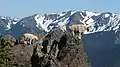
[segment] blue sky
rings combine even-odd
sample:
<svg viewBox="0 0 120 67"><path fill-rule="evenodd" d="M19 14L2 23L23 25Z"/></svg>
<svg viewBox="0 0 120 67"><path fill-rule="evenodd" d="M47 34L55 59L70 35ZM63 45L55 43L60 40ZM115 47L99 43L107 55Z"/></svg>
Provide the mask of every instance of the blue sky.
<svg viewBox="0 0 120 67"><path fill-rule="evenodd" d="M120 11L120 4L119 6L120 0L0 0L0 16L8 16L23 17L32 15L36 13L45 13L50 12L48 13L53 12L59 12L71 10L84 10L100 12L114 12L119 13Z"/></svg>

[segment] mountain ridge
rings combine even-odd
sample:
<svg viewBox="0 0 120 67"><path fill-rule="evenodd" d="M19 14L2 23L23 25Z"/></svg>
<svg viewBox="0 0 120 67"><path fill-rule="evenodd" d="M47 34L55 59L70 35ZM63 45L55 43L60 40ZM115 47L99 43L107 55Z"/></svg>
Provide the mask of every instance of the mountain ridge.
<svg viewBox="0 0 120 67"><path fill-rule="evenodd" d="M15 34L16 31L14 29L20 30L20 29L24 30L22 29L28 29L20 32L17 32L20 34L15 36L18 36L22 34L27 32L26 31L29 29L30 30L29 33L33 33L33 34L41 32L41 30L47 32L51 31L51 30L64 26L62 25L66 25L66 29L69 30L69 28L68 27L73 24L86 23L91 25L91 27L90 32L85 32L85 34L88 34L96 32L104 31L117 30L119 28L120 22L120 14L118 13L105 12L101 13L97 12L92 12L85 10L81 11L77 11L71 10L66 12L52 13L41 13L35 14L31 16L25 17L21 19L17 20L19 19L14 18L11 20L16 20L16 23L11 21L10 23L10 20L12 19L3 18L5 17L1 18L0 22L6 22L1 20L5 19L6 21L6 19L9 20L5 26L5 23L4 23L0 25L4 25L4 29L2 31L4 32L0 32L2 34L6 34L10 33ZM37 32L33 31L35 30L39 31ZM18 29L15 27L19 27ZM2 28L2 27L0 28L1 30ZM11 25L9 24L12 23ZM1 15L0 17L2 17ZM6 30L7 28L7 32Z"/></svg>

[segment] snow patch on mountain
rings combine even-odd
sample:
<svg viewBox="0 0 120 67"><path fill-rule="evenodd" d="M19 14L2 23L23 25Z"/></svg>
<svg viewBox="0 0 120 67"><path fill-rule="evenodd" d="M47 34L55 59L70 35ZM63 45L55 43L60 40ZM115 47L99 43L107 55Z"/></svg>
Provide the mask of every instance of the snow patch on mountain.
<svg viewBox="0 0 120 67"><path fill-rule="evenodd" d="M8 16L7 17L6 16L0 16L0 28L2 28L0 29L1 31L6 31L11 29L13 25L17 24L18 21L21 20L19 18L15 18L15 17L8 17ZM2 30L1 29L2 29ZM1 33L1 32L0 33Z"/></svg>
<svg viewBox="0 0 120 67"><path fill-rule="evenodd" d="M37 24L37 27L41 26L46 32L48 32L54 28L57 28L62 26L66 24L68 19L69 18L62 17L66 14L65 13L59 14L61 13L57 13L59 16L60 17L56 17L57 19L52 20L54 19L45 19L45 16L40 14L35 15L35 17L34 18ZM54 14L56 13L52 13L51 15ZM47 15L49 15L48 13Z"/></svg>
<svg viewBox="0 0 120 67"><path fill-rule="evenodd" d="M45 16L43 15L37 15L33 18L35 18L37 25L37 27L41 26L45 31L49 32L50 30L47 29L48 25L52 23L52 20L48 20L44 23L43 23Z"/></svg>
<svg viewBox="0 0 120 67"><path fill-rule="evenodd" d="M6 31L7 30L11 29L11 24L9 22L6 27Z"/></svg>

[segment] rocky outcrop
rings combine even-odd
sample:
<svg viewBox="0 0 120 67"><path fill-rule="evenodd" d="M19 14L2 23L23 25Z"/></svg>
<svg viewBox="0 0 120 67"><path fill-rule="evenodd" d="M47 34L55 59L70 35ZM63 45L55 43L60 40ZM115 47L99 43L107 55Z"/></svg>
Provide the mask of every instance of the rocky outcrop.
<svg viewBox="0 0 120 67"><path fill-rule="evenodd" d="M32 44L25 44L25 41L21 38L15 41L14 45L11 50L12 54L11 53L10 58L16 62L17 64L18 62L18 66L33 67L90 67L90 65L88 61L87 57L84 51L83 44L82 46L82 41L72 36L73 35L67 32L64 32L60 29L56 29L58 30L55 30L51 32L50 33L43 36L39 37L39 40L37 41L32 41ZM28 43L30 42L28 41L27 41Z"/></svg>
<svg viewBox="0 0 120 67"><path fill-rule="evenodd" d="M12 56L11 54L10 58L15 61L18 65L19 66L30 67L31 65L30 59L33 53L33 46L29 45L25 46L23 44L19 44L15 46L14 46L11 51L12 52Z"/></svg>
<svg viewBox="0 0 120 67"><path fill-rule="evenodd" d="M34 48L34 51L31 59L32 65L32 67L90 67L90 63L89 65L88 60L86 54L85 55L84 50L82 45L82 41L78 39L75 39L72 35L65 32L65 33L60 30L56 30L46 35L43 39L42 43L41 44L40 43L38 48L38 45ZM43 47L40 47L41 46Z"/></svg>

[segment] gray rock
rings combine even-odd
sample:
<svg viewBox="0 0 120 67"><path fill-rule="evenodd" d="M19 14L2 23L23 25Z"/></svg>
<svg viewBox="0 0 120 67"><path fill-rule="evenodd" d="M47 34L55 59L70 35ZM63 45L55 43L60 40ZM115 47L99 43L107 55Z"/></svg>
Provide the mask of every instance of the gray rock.
<svg viewBox="0 0 120 67"><path fill-rule="evenodd" d="M59 28L58 30L56 30L46 35L43 39L42 46L43 46L42 50L41 47L37 52L37 47L34 48L34 50L33 54L31 58L32 67L90 67L90 64L89 63L86 55L83 48L82 41L78 39L76 39L73 37L72 36L72 35L65 32L66 33L62 32Z"/></svg>

